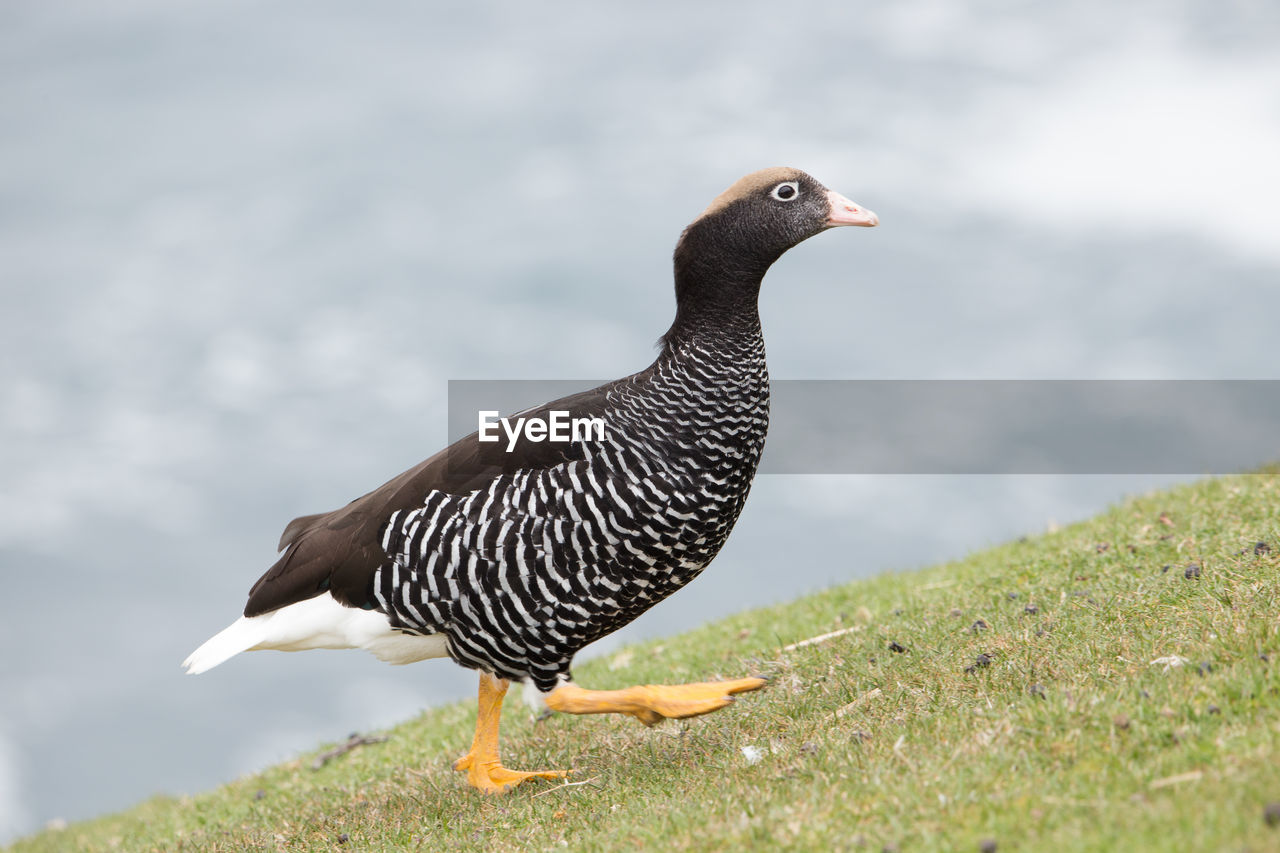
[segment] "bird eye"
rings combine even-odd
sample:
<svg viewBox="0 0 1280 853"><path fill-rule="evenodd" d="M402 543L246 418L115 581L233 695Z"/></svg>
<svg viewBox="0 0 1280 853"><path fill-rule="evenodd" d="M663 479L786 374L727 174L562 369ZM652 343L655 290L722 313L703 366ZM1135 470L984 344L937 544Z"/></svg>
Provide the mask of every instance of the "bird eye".
<svg viewBox="0 0 1280 853"><path fill-rule="evenodd" d="M779 184L772 189L770 196L776 200L783 201L789 201L795 199L799 194L798 183L793 181L787 181Z"/></svg>

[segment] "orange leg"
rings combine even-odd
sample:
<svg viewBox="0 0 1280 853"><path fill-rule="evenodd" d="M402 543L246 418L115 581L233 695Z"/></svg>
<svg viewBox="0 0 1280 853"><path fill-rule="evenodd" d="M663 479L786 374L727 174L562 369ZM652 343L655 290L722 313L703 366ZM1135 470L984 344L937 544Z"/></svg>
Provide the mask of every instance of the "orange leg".
<svg viewBox="0 0 1280 853"><path fill-rule="evenodd" d="M503 700L509 683L482 671L479 682L477 727L471 748L466 755L454 763L454 770L466 770L469 784L483 792L497 794L511 789L530 778L562 778L568 774L564 771L546 771L526 772L509 770L501 765L498 747L499 724Z"/></svg>
<svg viewBox="0 0 1280 853"><path fill-rule="evenodd" d="M658 685L635 686L620 690L604 691L587 690L572 684L562 684L546 696L546 703L551 710L577 714L612 713L628 714L651 726L666 718L686 718L708 713L724 707L734 701L733 694L760 689L767 684L766 678L750 677L730 681L696 683L670 686Z"/></svg>

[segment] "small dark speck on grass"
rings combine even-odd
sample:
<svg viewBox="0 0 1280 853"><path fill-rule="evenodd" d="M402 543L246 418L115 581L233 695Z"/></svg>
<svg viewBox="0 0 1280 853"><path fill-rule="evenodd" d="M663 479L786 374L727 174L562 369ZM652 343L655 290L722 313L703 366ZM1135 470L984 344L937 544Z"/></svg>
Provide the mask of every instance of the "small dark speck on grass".
<svg viewBox="0 0 1280 853"><path fill-rule="evenodd" d="M899 654L907 652L908 648L895 641L891 641L888 645L888 650L894 653Z"/></svg>
<svg viewBox="0 0 1280 853"><path fill-rule="evenodd" d="M1123 731L1129 729L1131 724L1129 719L1126 714L1121 713L1116 715L1113 720L1113 724L1116 729Z"/></svg>
<svg viewBox="0 0 1280 853"><path fill-rule="evenodd" d="M340 844L346 844L350 840L349 833L341 833L337 838L337 842Z"/></svg>
<svg viewBox="0 0 1280 853"><path fill-rule="evenodd" d="M1016 592L1008 592L1007 596L1009 600L1016 600L1019 598L1019 594Z"/></svg>
<svg viewBox="0 0 1280 853"><path fill-rule="evenodd" d="M1266 541L1258 541L1253 548L1253 552L1255 556L1260 556L1268 554L1271 552L1271 547Z"/></svg>
<svg viewBox="0 0 1280 853"><path fill-rule="evenodd" d="M1200 564L1192 563L1187 565L1184 571L1184 578L1189 579L1200 578L1202 573Z"/></svg>
<svg viewBox="0 0 1280 853"><path fill-rule="evenodd" d="M263 800L266 796L266 791L262 789L258 789L255 793L254 798L256 800Z"/></svg>
<svg viewBox="0 0 1280 853"><path fill-rule="evenodd" d="M1168 573L1171 567L1171 565L1167 564L1163 566L1162 565L1161 573L1164 574Z"/></svg>
<svg viewBox="0 0 1280 853"><path fill-rule="evenodd" d="M1207 661L1201 661L1198 667L1198 671L1199 675L1204 676L1212 672L1213 668L1211 662Z"/></svg>
<svg viewBox="0 0 1280 853"><path fill-rule="evenodd" d="M996 853L997 849L997 843L995 839L983 839L979 844L979 849L980 853Z"/></svg>
<svg viewBox="0 0 1280 853"><path fill-rule="evenodd" d="M1280 801L1275 801L1267 804L1264 809L1264 819L1267 825L1273 827L1280 826Z"/></svg>
<svg viewBox="0 0 1280 853"><path fill-rule="evenodd" d="M1221 711L1219 707L1211 703L1207 708L1207 713L1211 715L1217 715L1221 713Z"/></svg>
<svg viewBox="0 0 1280 853"><path fill-rule="evenodd" d="M965 668L965 673L974 673L977 669L987 667L993 662L993 658L984 652L976 656L974 664Z"/></svg>
<svg viewBox="0 0 1280 853"><path fill-rule="evenodd" d="M1111 546L1110 543L1102 542L1104 543L1098 543L1095 547L1097 553L1104 553L1109 550Z"/></svg>
<svg viewBox="0 0 1280 853"><path fill-rule="evenodd" d="M1027 604L1023 611L1025 615L1037 615L1039 612L1038 606L1034 604Z"/></svg>
<svg viewBox="0 0 1280 853"><path fill-rule="evenodd" d="M989 625L983 619L978 619L969 627L969 632L975 634L988 629Z"/></svg>
<svg viewBox="0 0 1280 853"><path fill-rule="evenodd" d="M809 741L802 744L799 751L804 754L816 754L819 750L819 745L815 742Z"/></svg>
<svg viewBox="0 0 1280 853"><path fill-rule="evenodd" d="M1032 685L1028 688L1030 695L1042 699L1047 699L1046 691L1043 685L1037 683Z"/></svg>
<svg viewBox="0 0 1280 853"><path fill-rule="evenodd" d="M1269 663L1270 661L1269 655L1266 653L1260 653L1258 656L1259 660L1265 663Z"/></svg>

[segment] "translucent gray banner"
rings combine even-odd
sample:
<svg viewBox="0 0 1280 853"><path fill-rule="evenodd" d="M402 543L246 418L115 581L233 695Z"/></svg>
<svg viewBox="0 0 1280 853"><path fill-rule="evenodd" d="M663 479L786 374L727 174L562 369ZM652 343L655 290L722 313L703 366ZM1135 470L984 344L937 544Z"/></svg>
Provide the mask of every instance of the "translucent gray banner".
<svg viewBox="0 0 1280 853"><path fill-rule="evenodd" d="M771 426L760 472L778 474L1220 474L1250 470L1280 458L1280 380L780 380L772 382ZM449 385L449 433L451 442L476 431L479 411L498 411L505 415L594 387L598 381L532 380L450 380Z"/></svg>

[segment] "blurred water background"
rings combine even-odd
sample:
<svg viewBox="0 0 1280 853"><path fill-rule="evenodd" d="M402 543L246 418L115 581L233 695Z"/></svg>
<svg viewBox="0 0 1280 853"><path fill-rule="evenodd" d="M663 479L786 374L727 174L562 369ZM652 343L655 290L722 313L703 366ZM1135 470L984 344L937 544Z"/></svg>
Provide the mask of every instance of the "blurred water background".
<svg viewBox="0 0 1280 853"><path fill-rule="evenodd" d="M881 215L881 228L824 234L783 258L767 278L761 303L773 376L788 379L1276 379L1276 320L1280 315L1280 6L1265 2L1202 0L998 4L976 0L687 4L222 2L8 2L0 7L0 368L0 839L127 805L150 794L195 792L320 743L405 719L425 706L471 694L475 676L442 661L395 669L359 653L247 654L198 679L182 676L178 661L237 614L290 517L335 508L437 450L444 440L447 379L607 378L645 367L673 312L669 256L680 229L738 175L769 165L796 165ZM1179 479L1171 476L769 476L761 476L731 542L707 574L595 651L861 577L911 568L1092 514L1125 495Z"/></svg>

